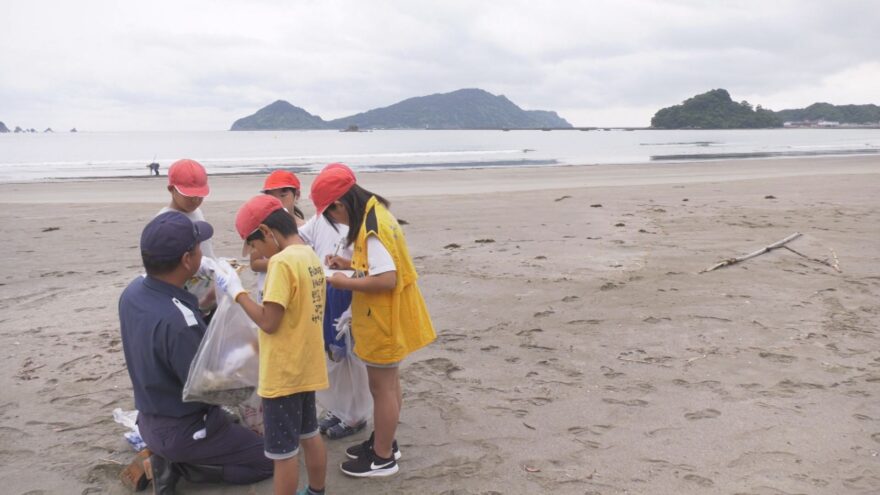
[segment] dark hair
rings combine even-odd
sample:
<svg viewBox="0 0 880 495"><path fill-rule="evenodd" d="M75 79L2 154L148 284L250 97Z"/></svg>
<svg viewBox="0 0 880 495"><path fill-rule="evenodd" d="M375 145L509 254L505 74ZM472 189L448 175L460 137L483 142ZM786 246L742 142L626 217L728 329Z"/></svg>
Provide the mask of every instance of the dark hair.
<svg viewBox="0 0 880 495"><path fill-rule="evenodd" d="M277 231L286 237L298 233L296 222L291 214L282 208L274 211L267 216L261 223L272 229ZM257 230L246 238L247 242L259 240L264 240L265 238L261 231Z"/></svg>
<svg viewBox="0 0 880 495"><path fill-rule="evenodd" d="M181 258L169 260L158 260L152 257L148 254L142 251L141 254L144 268L147 274L154 277L164 275L172 272L181 264Z"/></svg>
<svg viewBox="0 0 880 495"><path fill-rule="evenodd" d="M371 197L374 197L387 208L391 204L388 200L361 187L355 183L345 194L338 199L347 212L349 220L349 228L347 236L347 245L353 244L357 238L362 223L366 212L366 206ZM337 206L332 203L323 213L328 222L335 227L335 223L329 215L328 210Z"/></svg>
<svg viewBox="0 0 880 495"><path fill-rule="evenodd" d="M294 208L293 214L297 217L304 220L304 214L300 208L294 205L293 210ZM285 187L280 190L288 190L295 198L297 194L297 189L292 187Z"/></svg>

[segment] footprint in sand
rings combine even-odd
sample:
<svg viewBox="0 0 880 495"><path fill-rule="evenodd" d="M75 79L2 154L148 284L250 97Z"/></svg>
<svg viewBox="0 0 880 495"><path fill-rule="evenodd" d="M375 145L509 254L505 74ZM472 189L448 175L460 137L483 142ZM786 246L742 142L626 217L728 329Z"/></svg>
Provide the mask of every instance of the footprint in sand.
<svg viewBox="0 0 880 495"><path fill-rule="evenodd" d="M444 375L449 379L455 379L451 375L458 371L462 371L462 368L454 364L451 360L444 358L433 358L421 361L420 361L413 364L411 369L415 371L421 371L429 374L438 375Z"/></svg>
<svg viewBox="0 0 880 495"><path fill-rule="evenodd" d="M625 374L621 372L618 372L611 368L606 366L601 366L600 369L605 377L611 379L619 377Z"/></svg>
<svg viewBox="0 0 880 495"><path fill-rule="evenodd" d="M579 320L572 320L565 323L568 324L587 324L596 325L602 323L603 320L591 319L583 320L585 319L581 319Z"/></svg>
<svg viewBox="0 0 880 495"><path fill-rule="evenodd" d="M706 488L714 486L714 482L711 479L696 475L692 474L688 474L683 477L684 480L695 483L702 487L706 487Z"/></svg>
<svg viewBox="0 0 880 495"><path fill-rule="evenodd" d="M687 413L684 415L686 419L691 420L695 420L716 418L722 413L714 409L705 409L699 411Z"/></svg>
<svg viewBox="0 0 880 495"><path fill-rule="evenodd" d="M787 364L795 361L797 358L793 356L789 355L780 354L769 352L760 352L759 356L772 362L782 363Z"/></svg>
<svg viewBox="0 0 880 495"><path fill-rule="evenodd" d="M649 403L646 401L638 399L624 400L620 400L608 398L604 398L602 401L609 404L616 404L628 406L633 407L643 407L648 405Z"/></svg>

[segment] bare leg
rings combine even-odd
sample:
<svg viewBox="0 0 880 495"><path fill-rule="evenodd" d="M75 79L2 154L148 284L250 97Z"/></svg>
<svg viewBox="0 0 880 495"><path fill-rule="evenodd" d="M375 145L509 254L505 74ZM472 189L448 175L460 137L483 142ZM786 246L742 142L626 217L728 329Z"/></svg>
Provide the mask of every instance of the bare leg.
<svg viewBox="0 0 880 495"><path fill-rule="evenodd" d="M327 459L325 446L320 435L316 435L307 439L302 439L301 443L304 454L306 468L308 475L307 485L312 488L319 490L323 489L325 485Z"/></svg>
<svg viewBox="0 0 880 495"><path fill-rule="evenodd" d="M380 368L367 366L369 385L374 403L374 429L375 433L373 449L377 455L383 458L390 458L392 454L392 443L394 439L399 419L401 404L401 389L399 381L399 368Z"/></svg>
<svg viewBox="0 0 880 495"><path fill-rule="evenodd" d="M291 458L283 460L274 460L274 478L273 483L274 495L289 495L295 493L298 486L299 464L298 455Z"/></svg>

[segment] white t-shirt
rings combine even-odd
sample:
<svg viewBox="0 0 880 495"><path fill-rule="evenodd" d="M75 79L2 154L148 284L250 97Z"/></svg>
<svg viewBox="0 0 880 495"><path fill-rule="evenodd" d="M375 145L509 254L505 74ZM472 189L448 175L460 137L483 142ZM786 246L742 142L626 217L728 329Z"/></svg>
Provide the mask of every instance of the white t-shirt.
<svg viewBox="0 0 880 495"><path fill-rule="evenodd" d="M353 252L352 246L347 246L348 225L336 224L336 228L322 215L314 215L303 226L299 227L299 234L307 244L313 248L323 262L324 258L328 255L336 254L345 258L351 259ZM388 251L376 236L369 236L367 242L369 273L375 275L396 270L393 259Z"/></svg>
<svg viewBox="0 0 880 495"><path fill-rule="evenodd" d="M345 258L350 259L353 252L350 246L345 245L348 232L348 226L341 224L336 224L335 227L322 215L315 215L308 220L304 225L298 228L299 235L305 242L311 246L323 263L326 256L336 254Z"/></svg>
<svg viewBox="0 0 880 495"><path fill-rule="evenodd" d="M376 275L396 270L396 266L389 252L375 235L371 235L367 237L367 255L370 275Z"/></svg>

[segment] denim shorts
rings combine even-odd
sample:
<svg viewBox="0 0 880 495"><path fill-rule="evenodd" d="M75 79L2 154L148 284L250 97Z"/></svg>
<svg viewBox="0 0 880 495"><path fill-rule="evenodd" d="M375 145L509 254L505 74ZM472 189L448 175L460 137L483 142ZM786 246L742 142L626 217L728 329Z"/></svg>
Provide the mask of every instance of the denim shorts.
<svg viewBox="0 0 880 495"><path fill-rule="evenodd" d="M311 391L275 398L263 398L264 440L264 448L266 457L275 460L283 460L296 456L299 452L300 439L306 439L319 435L316 406L315 392Z"/></svg>

